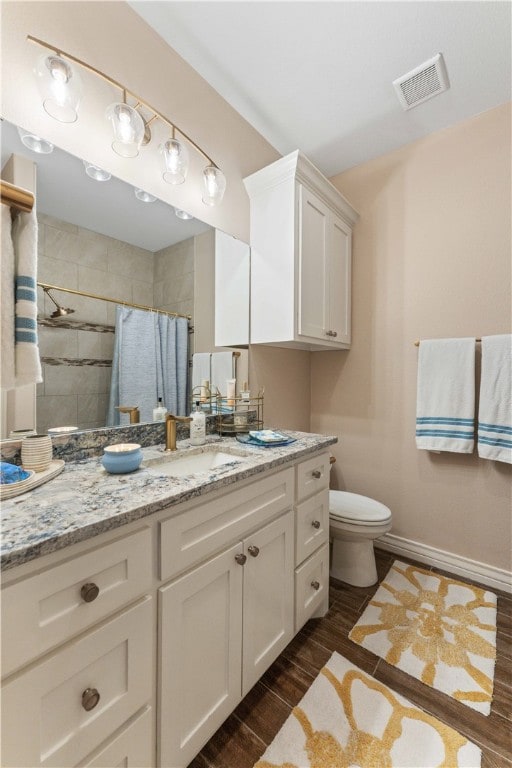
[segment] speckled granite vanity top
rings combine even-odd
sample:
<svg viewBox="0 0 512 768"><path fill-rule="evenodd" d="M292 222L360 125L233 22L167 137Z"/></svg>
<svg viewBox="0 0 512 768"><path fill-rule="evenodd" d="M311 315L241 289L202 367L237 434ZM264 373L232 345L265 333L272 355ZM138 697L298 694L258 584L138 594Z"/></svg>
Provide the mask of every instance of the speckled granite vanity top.
<svg viewBox="0 0 512 768"><path fill-rule="evenodd" d="M286 446L266 448L242 445L233 438L209 438L204 450L211 450L212 442L220 449L233 454L233 461L207 471L182 477L172 477L159 470L157 461L164 458L161 445L143 449L144 458L140 469L132 473L119 475L110 475L103 469L100 457L68 463L63 473L48 483L26 494L2 503L1 512L1 529L0 565L4 570L144 517L160 510L204 495L273 468L284 467L291 462L334 444L338 438L299 432L287 432L297 440ZM202 450L191 447L187 441L178 442L179 456Z"/></svg>

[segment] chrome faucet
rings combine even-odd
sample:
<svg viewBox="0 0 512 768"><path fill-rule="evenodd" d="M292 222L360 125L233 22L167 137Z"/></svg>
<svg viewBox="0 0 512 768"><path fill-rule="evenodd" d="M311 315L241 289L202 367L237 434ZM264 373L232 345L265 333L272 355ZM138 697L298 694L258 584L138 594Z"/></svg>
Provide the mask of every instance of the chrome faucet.
<svg viewBox="0 0 512 768"><path fill-rule="evenodd" d="M165 428L166 444L165 451L168 452L177 450L176 443L176 426L177 422L181 422L186 423L192 420L190 417L182 417L176 416L169 412L167 412L165 419Z"/></svg>
<svg viewBox="0 0 512 768"><path fill-rule="evenodd" d="M138 406L119 406L115 408L121 413L128 413L130 418L130 424L135 424L139 423L140 419L140 411Z"/></svg>

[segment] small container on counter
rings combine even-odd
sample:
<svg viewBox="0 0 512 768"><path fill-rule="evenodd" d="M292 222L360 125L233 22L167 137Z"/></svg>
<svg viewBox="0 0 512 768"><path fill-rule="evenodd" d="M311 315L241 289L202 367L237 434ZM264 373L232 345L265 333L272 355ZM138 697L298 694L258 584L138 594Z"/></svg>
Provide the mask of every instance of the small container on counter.
<svg viewBox="0 0 512 768"><path fill-rule="evenodd" d="M101 462L106 471L112 474L122 474L132 472L138 469L142 461L143 456L140 444L132 443L122 443L104 447L104 454Z"/></svg>

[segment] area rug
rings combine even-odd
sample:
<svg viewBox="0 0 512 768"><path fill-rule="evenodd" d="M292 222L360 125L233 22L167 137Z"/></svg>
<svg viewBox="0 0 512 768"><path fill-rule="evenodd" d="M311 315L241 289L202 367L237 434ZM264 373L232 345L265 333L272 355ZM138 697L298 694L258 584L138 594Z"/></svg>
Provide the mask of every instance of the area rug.
<svg viewBox="0 0 512 768"><path fill-rule="evenodd" d="M346 768L357 766L364 768L431 768L435 766L477 768L481 765L481 750L457 732L421 710L334 652L326 666L322 669L301 701L294 709L276 736L254 768Z"/></svg>
<svg viewBox="0 0 512 768"><path fill-rule="evenodd" d="M349 635L351 639L415 678L486 715L490 712L496 651L496 595L488 591L396 560L390 570Z"/></svg>

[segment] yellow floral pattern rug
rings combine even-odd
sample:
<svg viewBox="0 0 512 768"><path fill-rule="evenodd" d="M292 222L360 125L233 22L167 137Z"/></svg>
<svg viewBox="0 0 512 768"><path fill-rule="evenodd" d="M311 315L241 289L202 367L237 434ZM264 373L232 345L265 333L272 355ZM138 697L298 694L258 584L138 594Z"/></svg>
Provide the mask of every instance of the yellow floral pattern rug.
<svg viewBox="0 0 512 768"><path fill-rule="evenodd" d="M486 715L490 712L496 654L496 595L481 588L460 582L396 560L389 572L349 635L351 639L417 679Z"/></svg>
<svg viewBox="0 0 512 768"><path fill-rule="evenodd" d="M283 726L254 768L404 768L478 768L481 764L481 750L454 730L422 711L378 681L366 674L335 652Z"/></svg>

